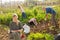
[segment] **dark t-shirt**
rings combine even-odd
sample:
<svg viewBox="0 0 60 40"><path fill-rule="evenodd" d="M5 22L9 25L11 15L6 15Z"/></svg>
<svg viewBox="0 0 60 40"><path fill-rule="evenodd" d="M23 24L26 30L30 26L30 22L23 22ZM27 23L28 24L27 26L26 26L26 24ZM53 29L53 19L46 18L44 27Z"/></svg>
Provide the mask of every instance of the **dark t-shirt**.
<svg viewBox="0 0 60 40"><path fill-rule="evenodd" d="M53 8L47 7L46 10L47 15L48 13L52 14L56 14L55 10L51 9Z"/></svg>
<svg viewBox="0 0 60 40"><path fill-rule="evenodd" d="M18 26L15 22L11 22L9 25L10 30L18 30L22 29L22 25L20 21L18 24Z"/></svg>

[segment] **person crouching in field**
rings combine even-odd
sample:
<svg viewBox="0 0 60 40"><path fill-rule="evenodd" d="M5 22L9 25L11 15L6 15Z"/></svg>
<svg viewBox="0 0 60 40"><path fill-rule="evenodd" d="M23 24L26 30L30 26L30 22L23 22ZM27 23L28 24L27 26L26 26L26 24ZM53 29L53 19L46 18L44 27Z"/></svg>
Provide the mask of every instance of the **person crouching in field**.
<svg viewBox="0 0 60 40"><path fill-rule="evenodd" d="M20 34L22 31L23 30L21 22L18 20L18 18L17 14L13 14L12 21L12 23L11 21L9 25L10 31L10 39L17 40L22 40L20 38Z"/></svg>
<svg viewBox="0 0 60 40"><path fill-rule="evenodd" d="M38 22L37 24L36 18L31 18L28 23L30 24L28 25L35 25L37 28Z"/></svg>
<svg viewBox="0 0 60 40"><path fill-rule="evenodd" d="M45 20L48 19L48 15L50 12L51 16L51 24L53 24L53 26L57 27L56 19L55 18L56 14L55 10L51 7L45 7L47 8L43 7L43 10L46 11L46 16Z"/></svg>

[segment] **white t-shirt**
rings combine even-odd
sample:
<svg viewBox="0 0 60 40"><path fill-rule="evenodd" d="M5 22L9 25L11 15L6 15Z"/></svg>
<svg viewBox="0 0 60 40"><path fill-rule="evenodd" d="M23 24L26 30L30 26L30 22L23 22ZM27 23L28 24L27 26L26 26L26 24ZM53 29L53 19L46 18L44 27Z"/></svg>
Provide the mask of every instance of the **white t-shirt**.
<svg viewBox="0 0 60 40"><path fill-rule="evenodd" d="M30 27L26 24L23 26L24 30L24 31L26 34L30 32Z"/></svg>

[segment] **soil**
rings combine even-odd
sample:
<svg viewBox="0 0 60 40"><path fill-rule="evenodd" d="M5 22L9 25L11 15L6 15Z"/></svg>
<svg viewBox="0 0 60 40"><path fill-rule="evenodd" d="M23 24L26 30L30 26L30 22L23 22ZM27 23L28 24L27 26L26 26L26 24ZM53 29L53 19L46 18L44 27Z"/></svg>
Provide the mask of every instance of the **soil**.
<svg viewBox="0 0 60 40"><path fill-rule="evenodd" d="M55 29L51 30L48 28L52 26L51 25L49 21L46 25L45 21L44 23L42 22L40 22L37 27L33 26L35 27L31 27L31 32L44 32L54 34L54 35L58 33L57 31L59 30L55 30L58 28L53 28ZM9 40L8 32L9 31L5 30L4 29L1 25L0 27L0 40ZM60 29L60 21L57 22L59 27L58 29Z"/></svg>
<svg viewBox="0 0 60 40"><path fill-rule="evenodd" d="M8 35L8 34L7 30L4 30L1 26L0 28L0 40L9 40Z"/></svg>

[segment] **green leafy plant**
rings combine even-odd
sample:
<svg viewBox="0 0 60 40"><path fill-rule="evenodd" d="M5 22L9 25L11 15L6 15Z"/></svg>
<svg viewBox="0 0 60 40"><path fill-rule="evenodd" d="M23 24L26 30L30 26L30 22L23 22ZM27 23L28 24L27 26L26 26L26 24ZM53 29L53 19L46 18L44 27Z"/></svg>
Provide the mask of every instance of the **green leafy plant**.
<svg viewBox="0 0 60 40"><path fill-rule="evenodd" d="M8 25L12 19L12 15L13 13L17 13L19 18L18 18L22 23L27 23L31 18L36 18L38 23L40 20L45 19L45 15L46 15L45 12L41 9L41 7L34 7L30 9L30 8L25 8L25 12L27 16L27 18L22 20L22 16L21 16L22 14L21 14L21 11L19 9L11 9L11 10L7 9L5 10L6 12L4 12L4 10L2 10L3 11L3 14L0 14L0 22L1 24L5 24ZM60 12L59 12L60 7L56 7L54 8L56 11L57 12L56 19L59 19L60 18L60 16L59 16L60 14L59 14ZM48 16L48 21L50 18L51 15L49 14L49 16ZM3 8L2 8L3 9Z"/></svg>
<svg viewBox="0 0 60 40"><path fill-rule="evenodd" d="M26 40L54 40L54 36L50 34L46 33L31 33L28 37L28 39Z"/></svg>

